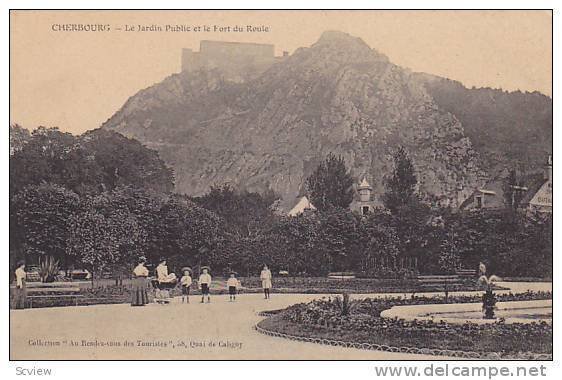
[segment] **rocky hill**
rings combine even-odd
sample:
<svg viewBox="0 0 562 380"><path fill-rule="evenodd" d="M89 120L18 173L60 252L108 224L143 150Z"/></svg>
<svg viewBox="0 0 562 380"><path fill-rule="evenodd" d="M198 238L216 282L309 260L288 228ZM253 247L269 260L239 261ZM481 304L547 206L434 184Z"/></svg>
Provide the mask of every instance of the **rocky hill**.
<svg viewBox="0 0 562 380"><path fill-rule="evenodd" d="M197 72L174 74L163 81L132 96L121 109L103 125L137 139L160 152L161 157L174 168L176 175L176 191L197 196L208 191L211 185L229 182L234 185L252 190L272 189L282 196L287 206L303 191L305 179L329 152L343 155L357 178L367 175L376 192L382 193L382 177L390 171L392 150L399 145L405 146L414 160L422 193L455 200L463 197L487 177L480 155L452 107L439 104L428 90L428 82L390 62L387 57L366 45L362 40L340 32L325 32L317 42L308 48L300 48L291 56L262 73L239 83L228 82L218 70L201 70Z"/></svg>
<svg viewBox="0 0 562 380"><path fill-rule="evenodd" d="M546 162L547 155L552 153L552 99L538 92L510 92L488 88L466 88L459 82L426 74L414 74L414 77L422 83L439 107L453 114L461 121L466 135L480 154L482 166L486 171L497 172L497 168L514 168L524 172L540 169Z"/></svg>

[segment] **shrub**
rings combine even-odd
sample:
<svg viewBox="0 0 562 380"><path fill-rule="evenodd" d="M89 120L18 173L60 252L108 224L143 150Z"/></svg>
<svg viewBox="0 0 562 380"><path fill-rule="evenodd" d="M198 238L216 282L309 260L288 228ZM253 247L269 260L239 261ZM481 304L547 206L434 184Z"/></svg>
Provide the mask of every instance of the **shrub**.
<svg viewBox="0 0 562 380"><path fill-rule="evenodd" d="M54 259L52 256L45 256L41 258L39 268L39 275L42 283L47 283L54 282L59 271L59 261Z"/></svg>

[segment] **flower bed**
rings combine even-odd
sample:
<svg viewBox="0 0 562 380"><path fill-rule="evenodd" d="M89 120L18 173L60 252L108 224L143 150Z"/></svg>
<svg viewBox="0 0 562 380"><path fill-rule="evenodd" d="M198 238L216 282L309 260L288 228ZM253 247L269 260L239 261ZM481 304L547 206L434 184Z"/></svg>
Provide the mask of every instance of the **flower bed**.
<svg viewBox="0 0 562 380"><path fill-rule="evenodd" d="M437 285L428 286L422 284L415 279L396 279L362 278L345 279L321 277L275 277L273 280L273 288L271 292L284 293L318 294L341 293L345 292L350 294L383 293L404 293L427 292L440 292L444 290L443 286ZM448 285L448 292L459 291L468 291L481 290L481 286L476 283L475 279L463 279L460 283ZM261 288L261 279L254 277L240 279L242 283L247 289Z"/></svg>
<svg viewBox="0 0 562 380"><path fill-rule="evenodd" d="M435 298L419 297L408 299L394 297L383 299L370 299L351 301L346 307L341 299L323 299L304 304L294 305L260 322L257 326L263 329L293 336L303 336L323 339L398 347L423 348L430 354L432 350L463 351L471 351L488 358L493 352L498 358L521 359L538 358L548 358L552 353L552 326L546 323L522 323L506 324L501 322L482 324L469 323L454 325L443 322L390 319L381 318L379 313L394 306L436 303L444 303L444 299L440 297ZM498 295L499 301L510 301L553 298L550 292L529 292L520 294ZM480 302L480 296L467 296L465 297L449 297L449 303ZM341 313L345 306L348 310L347 314Z"/></svg>

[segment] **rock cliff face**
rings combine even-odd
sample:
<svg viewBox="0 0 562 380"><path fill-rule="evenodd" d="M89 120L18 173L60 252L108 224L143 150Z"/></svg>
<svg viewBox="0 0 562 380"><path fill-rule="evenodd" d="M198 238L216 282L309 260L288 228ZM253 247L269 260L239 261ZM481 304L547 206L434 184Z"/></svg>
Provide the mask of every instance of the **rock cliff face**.
<svg viewBox="0 0 562 380"><path fill-rule="evenodd" d="M461 121L466 135L480 154L482 168L494 174L504 167L517 169L523 172L530 172L542 168L546 163L548 155L552 153L552 99L538 92L504 91L500 89L482 88L467 89L459 82L426 74L415 73L412 77L420 81L440 108L452 113Z"/></svg>
<svg viewBox="0 0 562 380"><path fill-rule="evenodd" d="M196 195L208 192L210 185L228 182L251 190L271 188L283 196L285 205L291 204L304 188L304 180L329 152L343 155L356 178L367 175L376 195L383 192L382 180L392 167L391 152L400 144L407 148L417 169L421 192L456 201L458 197L462 198L486 177L477 154L457 117L438 106L426 90L425 84L407 71L393 64L383 55L372 49L361 40L340 32L325 32L317 43L308 48L300 48L295 53L258 76L237 84L226 81L218 70L207 70L172 75L163 81L132 96L121 109L103 125L134 138L159 151L162 158L175 169L177 192Z"/></svg>

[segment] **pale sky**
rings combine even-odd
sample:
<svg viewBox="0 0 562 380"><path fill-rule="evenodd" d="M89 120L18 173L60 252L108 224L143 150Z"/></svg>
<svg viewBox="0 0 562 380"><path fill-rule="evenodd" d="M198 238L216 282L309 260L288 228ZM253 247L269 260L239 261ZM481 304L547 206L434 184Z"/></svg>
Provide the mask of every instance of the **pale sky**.
<svg viewBox="0 0 562 380"><path fill-rule="evenodd" d="M275 44L277 55L314 44L324 30L340 30L361 38L371 47L388 56L393 63L412 70L425 72L461 81L466 86L501 88L505 90L538 91L551 96L552 54L551 11L11 11L10 52L11 88L10 99L11 123L18 123L30 129L40 125L58 127L66 132L79 133L98 127L124 104L130 96L180 70L181 48L186 47L199 51L199 41L204 39ZM269 32L125 32L125 25L135 26L139 24L161 26L178 24L190 26L268 26ZM69 32L53 31L53 24L75 24L80 23L109 24L110 32Z"/></svg>

